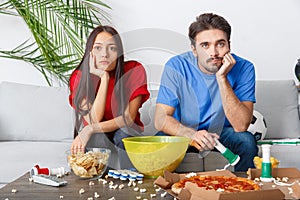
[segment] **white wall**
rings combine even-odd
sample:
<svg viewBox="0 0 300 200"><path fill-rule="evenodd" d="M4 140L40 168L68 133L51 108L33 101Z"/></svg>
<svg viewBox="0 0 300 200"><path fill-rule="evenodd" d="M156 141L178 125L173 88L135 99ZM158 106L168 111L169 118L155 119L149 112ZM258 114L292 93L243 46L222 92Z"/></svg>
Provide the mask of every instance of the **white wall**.
<svg viewBox="0 0 300 200"><path fill-rule="evenodd" d="M261 80L280 79L293 79L297 82L294 72L294 67L298 58L300 58L300 28L299 24L300 14L300 0L266 0L262 1L258 0L228 0L224 1L214 0L207 1L199 0L104 0L104 2L111 6L112 25L121 33L123 40L127 59L136 59L142 62L145 66L149 76L149 81L154 84L158 83L164 63L173 55L189 49L189 41L187 37L188 27L190 23L194 21L196 16L204 12L212 12L222 15L228 20L232 27L231 47L233 52L252 61L255 65L256 69L257 79ZM36 69L29 65L23 63L0 58L0 81L4 80L24 83L28 83L42 85L47 85L43 78ZM0 49L11 49L30 36L25 26L21 20L14 18L0 15Z"/></svg>

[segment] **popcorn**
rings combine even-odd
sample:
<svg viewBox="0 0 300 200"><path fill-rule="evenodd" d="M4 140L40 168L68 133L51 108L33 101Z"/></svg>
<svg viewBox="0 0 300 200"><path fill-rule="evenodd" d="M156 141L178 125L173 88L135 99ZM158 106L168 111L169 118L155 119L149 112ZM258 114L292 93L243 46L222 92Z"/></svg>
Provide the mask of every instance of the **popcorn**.
<svg viewBox="0 0 300 200"><path fill-rule="evenodd" d="M165 192L161 194L161 197L165 197L167 193L168 192Z"/></svg>
<svg viewBox="0 0 300 200"><path fill-rule="evenodd" d="M79 194L83 194L85 191L82 187L79 191Z"/></svg>
<svg viewBox="0 0 300 200"><path fill-rule="evenodd" d="M17 191L18 190L14 188L10 191L13 193L16 193Z"/></svg>
<svg viewBox="0 0 300 200"><path fill-rule="evenodd" d="M99 198L101 196L96 192L95 191L94 196L95 198Z"/></svg>
<svg viewBox="0 0 300 200"><path fill-rule="evenodd" d="M282 180L282 182L288 182L289 178L287 177L283 177Z"/></svg>
<svg viewBox="0 0 300 200"><path fill-rule="evenodd" d="M143 189L140 189L140 193L145 193L147 190L145 188L141 188Z"/></svg>
<svg viewBox="0 0 300 200"><path fill-rule="evenodd" d="M150 194L150 198L155 198L156 196L156 194Z"/></svg>
<svg viewBox="0 0 300 200"><path fill-rule="evenodd" d="M95 183L92 181L90 181L89 184L89 186L93 186Z"/></svg>

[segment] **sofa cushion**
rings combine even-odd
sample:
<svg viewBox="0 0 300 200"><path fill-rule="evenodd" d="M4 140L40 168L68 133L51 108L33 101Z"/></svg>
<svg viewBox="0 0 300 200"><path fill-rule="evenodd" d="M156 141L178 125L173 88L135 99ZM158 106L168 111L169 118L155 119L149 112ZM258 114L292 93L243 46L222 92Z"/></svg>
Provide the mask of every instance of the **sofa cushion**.
<svg viewBox="0 0 300 200"><path fill-rule="evenodd" d="M65 87L51 87L28 85L16 83L2 82L0 85L0 140L19 140L42 141L59 141L72 138L73 134L73 112L71 107L68 103L68 89Z"/></svg>
<svg viewBox="0 0 300 200"><path fill-rule="evenodd" d="M257 81L256 86L256 99L255 110L259 111L264 117L266 121L267 125L267 131L265 139L270 139L277 138L275 139L286 138L296 138L300 137L300 124L298 106L298 91L294 81L292 80L269 80L265 81Z"/></svg>

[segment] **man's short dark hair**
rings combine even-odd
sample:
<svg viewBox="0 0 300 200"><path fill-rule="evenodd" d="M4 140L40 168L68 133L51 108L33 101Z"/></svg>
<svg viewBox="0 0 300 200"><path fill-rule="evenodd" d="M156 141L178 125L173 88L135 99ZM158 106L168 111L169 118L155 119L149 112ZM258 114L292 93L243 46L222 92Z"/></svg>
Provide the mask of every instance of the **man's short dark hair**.
<svg viewBox="0 0 300 200"><path fill-rule="evenodd" d="M202 14L197 17L196 16L196 21L191 24L189 28L189 37L193 46L195 46L195 38L198 33L204 31L204 30L217 29L224 31L227 35L228 42L230 42L231 28L230 24L222 17L218 15L211 13L204 13L206 14Z"/></svg>

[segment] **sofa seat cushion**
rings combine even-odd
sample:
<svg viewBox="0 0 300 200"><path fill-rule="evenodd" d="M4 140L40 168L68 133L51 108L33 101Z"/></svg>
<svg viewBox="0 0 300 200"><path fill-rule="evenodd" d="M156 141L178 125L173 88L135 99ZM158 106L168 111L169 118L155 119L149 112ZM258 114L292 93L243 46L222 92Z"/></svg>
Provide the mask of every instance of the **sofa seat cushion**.
<svg viewBox="0 0 300 200"><path fill-rule="evenodd" d="M11 142L0 142L0 156L1 160L0 169L1 173L0 180L0 184L7 183L11 182L30 170L33 166L37 164L41 167L47 167L51 168L64 167L68 170L67 159L65 152L69 149L71 145L71 141L67 142L40 142L18 141Z"/></svg>
<svg viewBox="0 0 300 200"><path fill-rule="evenodd" d="M295 138L300 137L300 124L298 106L298 91L294 81L292 80L270 80L266 81L257 81L256 86L256 99L255 110L259 111L264 117L266 121L267 125L267 132L265 138L266 139Z"/></svg>

